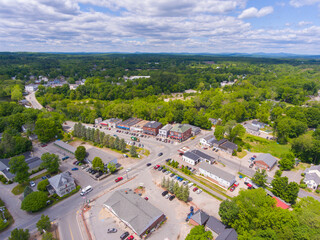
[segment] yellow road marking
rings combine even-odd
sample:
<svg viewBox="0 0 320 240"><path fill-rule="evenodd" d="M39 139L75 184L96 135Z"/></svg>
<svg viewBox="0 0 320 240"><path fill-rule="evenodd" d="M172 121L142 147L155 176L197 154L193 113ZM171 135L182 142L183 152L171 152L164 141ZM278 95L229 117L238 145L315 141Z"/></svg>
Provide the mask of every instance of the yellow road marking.
<svg viewBox="0 0 320 240"><path fill-rule="evenodd" d="M74 240L73 236L70 225L69 223L70 236L71 235L72 240Z"/></svg>

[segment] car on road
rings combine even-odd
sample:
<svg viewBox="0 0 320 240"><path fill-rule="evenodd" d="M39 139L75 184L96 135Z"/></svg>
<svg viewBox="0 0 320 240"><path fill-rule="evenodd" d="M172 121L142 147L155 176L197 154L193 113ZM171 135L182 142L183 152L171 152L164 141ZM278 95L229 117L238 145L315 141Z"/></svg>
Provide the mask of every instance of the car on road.
<svg viewBox="0 0 320 240"><path fill-rule="evenodd" d="M73 171L77 171L79 169L75 167L75 168L70 169Z"/></svg>
<svg viewBox="0 0 320 240"><path fill-rule="evenodd" d="M152 165L151 163L147 163L146 166L148 167Z"/></svg>
<svg viewBox="0 0 320 240"><path fill-rule="evenodd" d="M115 228L109 228L107 231L107 233L116 233L117 231L117 229Z"/></svg>
<svg viewBox="0 0 320 240"><path fill-rule="evenodd" d="M115 179L115 182L118 182L122 180L123 178L124 177L119 177Z"/></svg>
<svg viewBox="0 0 320 240"><path fill-rule="evenodd" d="M232 186L230 189L231 193L232 192L235 190L235 186Z"/></svg>
<svg viewBox="0 0 320 240"><path fill-rule="evenodd" d="M129 240L134 240L134 239L133 235L131 235L126 239Z"/></svg>
<svg viewBox="0 0 320 240"><path fill-rule="evenodd" d="M156 169L160 168L160 165L156 165L155 167L154 165L154 169Z"/></svg>
<svg viewBox="0 0 320 240"><path fill-rule="evenodd" d="M158 155L159 157L163 155L163 153L161 151Z"/></svg>
<svg viewBox="0 0 320 240"><path fill-rule="evenodd" d="M220 149L216 149L215 152L218 152L219 150Z"/></svg>
<svg viewBox="0 0 320 240"><path fill-rule="evenodd" d="M63 161L69 158L69 156L66 156L62 158Z"/></svg>
<svg viewBox="0 0 320 240"><path fill-rule="evenodd" d="M193 190L193 192L196 192L198 189L196 186Z"/></svg>
<svg viewBox="0 0 320 240"><path fill-rule="evenodd" d="M199 189L195 192L198 194L199 194L203 191L200 189Z"/></svg>
<svg viewBox="0 0 320 240"><path fill-rule="evenodd" d="M148 197L143 198L146 200L148 200Z"/></svg>
<svg viewBox="0 0 320 240"><path fill-rule="evenodd" d="M168 194L168 191L164 191L162 194L162 196L164 196Z"/></svg>
<svg viewBox="0 0 320 240"><path fill-rule="evenodd" d="M169 198L170 202L171 201L175 198L175 195L171 195Z"/></svg>
<svg viewBox="0 0 320 240"><path fill-rule="evenodd" d="M30 183L29 183L31 187L37 186L36 185L34 181L30 181Z"/></svg>
<svg viewBox="0 0 320 240"><path fill-rule="evenodd" d="M121 240L124 240L128 235L129 237L129 232L124 232L126 233L123 233L120 237Z"/></svg>

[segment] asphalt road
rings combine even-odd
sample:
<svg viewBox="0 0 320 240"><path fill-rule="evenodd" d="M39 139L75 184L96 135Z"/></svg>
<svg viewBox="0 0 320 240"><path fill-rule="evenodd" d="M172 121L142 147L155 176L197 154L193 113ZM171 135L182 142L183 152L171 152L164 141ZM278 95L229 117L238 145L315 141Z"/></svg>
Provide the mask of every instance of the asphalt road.
<svg viewBox="0 0 320 240"><path fill-rule="evenodd" d="M33 92L31 93L25 97L27 101L29 101L34 109L42 109L43 107L37 100L35 96L35 92Z"/></svg>

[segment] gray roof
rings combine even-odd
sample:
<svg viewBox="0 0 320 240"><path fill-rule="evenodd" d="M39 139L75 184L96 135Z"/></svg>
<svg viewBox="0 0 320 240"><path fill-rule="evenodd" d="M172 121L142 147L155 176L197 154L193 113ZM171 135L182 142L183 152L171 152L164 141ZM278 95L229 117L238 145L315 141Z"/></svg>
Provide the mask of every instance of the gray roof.
<svg viewBox="0 0 320 240"><path fill-rule="evenodd" d="M190 127L192 131L197 131L201 130L200 127L195 126L188 124L183 124L186 125L188 127Z"/></svg>
<svg viewBox="0 0 320 240"><path fill-rule="evenodd" d="M109 119L109 122L113 123L114 121L114 123L121 122L122 122L122 120L118 118L113 118ZM105 121L107 121L106 119Z"/></svg>
<svg viewBox="0 0 320 240"><path fill-rule="evenodd" d="M204 159L212 161L216 160L215 159L215 158L204 153L198 150L193 150L191 151L194 155L195 154L201 158Z"/></svg>
<svg viewBox="0 0 320 240"><path fill-rule="evenodd" d="M235 144L229 141L226 141L219 146L219 147L223 149L231 149L233 152L233 150L237 150L238 148L237 144Z"/></svg>
<svg viewBox="0 0 320 240"><path fill-rule="evenodd" d="M106 152L93 147L89 149L88 148L87 153L88 154L87 158L91 163L95 157L100 157L104 164L108 164L109 162L114 160L117 159L116 157Z"/></svg>
<svg viewBox="0 0 320 240"><path fill-rule="evenodd" d="M56 145L59 147L60 147L74 154L76 150L76 148L62 141L58 140L57 140L53 143Z"/></svg>
<svg viewBox="0 0 320 240"><path fill-rule="evenodd" d="M267 124L260 122L256 120L254 120L253 119L252 124L264 126L267 125Z"/></svg>
<svg viewBox="0 0 320 240"><path fill-rule="evenodd" d="M0 171L9 167L9 159L0 159Z"/></svg>
<svg viewBox="0 0 320 240"><path fill-rule="evenodd" d="M178 124L174 125L170 131L174 132L183 133L189 130L191 127L185 124Z"/></svg>
<svg viewBox="0 0 320 240"><path fill-rule="evenodd" d="M210 135L203 138L208 142L213 142L211 141L215 140L215 136L214 135Z"/></svg>
<svg viewBox="0 0 320 240"><path fill-rule="evenodd" d="M126 120L119 124L121 126L129 126L129 127L134 125L140 122L141 121L143 120L141 119L134 118L130 118Z"/></svg>
<svg viewBox="0 0 320 240"><path fill-rule="evenodd" d="M311 170L315 171L316 170L320 172L320 165L315 165L311 166L311 167L306 169L305 172L306 173L307 173Z"/></svg>
<svg viewBox="0 0 320 240"><path fill-rule="evenodd" d="M64 173L59 174L48 179L48 180L50 184L54 189L58 189L61 186L71 182L74 182L74 179L66 172L62 172Z"/></svg>
<svg viewBox="0 0 320 240"><path fill-rule="evenodd" d="M184 156L195 161L196 161L201 157L197 155L198 154L193 153L193 151L188 151L184 153Z"/></svg>
<svg viewBox="0 0 320 240"><path fill-rule="evenodd" d="M304 180L304 182L306 182L312 180L318 185L320 185L320 177L315 173L306 173Z"/></svg>
<svg viewBox="0 0 320 240"><path fill-rule="evenodd" d="M39 167L42 162L40 158L38 157L31 157L33 158L29 158L25 160L28 165L30 170L34 169L38 167Z"/></svg>
<svg viewBox="0 0 320 240"><path fill-rule="evenodd" d="M147 123L142 127L153 128L157 128L163 124L159 123L161 122L151 121Z"/></svg>
<svg viewBox="0 0 320 240"><path fill-rule="evenodd" d="M235 230L236 229L230 228L226 229L215 239L218 240L237 240L238 238L238 236Z"/></svg>
<svg viewBox="0 0 320 240"><path fill-rule="evenodd" d="M160 210L155 207L147 201L146 201L137 194L136 194L130 189L122 189L114 192L104 204L105 206L109 208L121 219L130 224L133 229L139 236L144 233L149 226L150 226L164 214Z"/></svg>
<svg viewBox="0 0 320 240"><path fill-rule="evenodd" d="M253 131L259 131L259 127L257 126L253 126L253 125L249 123L250 124L246 124L245 127L246 128Z"/></svg>
<svg viewBox="0 0 320 240"><path fill-rule="evenodd" d="M173 126L170 124L166 124L165 126L160 129L164 130L169 131L171 130Z"/></svg>
<svg viewBox="0 0 320 240"><path fill-rule="evenodd" d="M255 161L262 161L266 163L269 167L270 168L271 168L277 163L277 159L270 154L268 153L264 153L266 154L262 154L258 155Z"/></svg>
<svg viewBox="0 0 320 240"><path fill-rule="evenodd" d="M197 210L199 211L195 212L195 214L191 216L191 219L200 225L204 225L207 221L209 219L209 215L202 211L203 210Z"/></svg>
<svg viewBox="0 0 320 240"><path fill-rule="evenodd" d="M220 234L225 230L226 226L220 221L216 218L212 216L210 216L206 224L206 227L210 229L215 232L215 233Z"/></svg>
<svg viewBox="0 0 320 240"><path fill-rule="evenodd" d="M221 169L209 164L205 162L201 162L199 166L199 170L200 168L202 169L213 174L214 175L229 182L231 182L235 181L235 176Z"/></svg>

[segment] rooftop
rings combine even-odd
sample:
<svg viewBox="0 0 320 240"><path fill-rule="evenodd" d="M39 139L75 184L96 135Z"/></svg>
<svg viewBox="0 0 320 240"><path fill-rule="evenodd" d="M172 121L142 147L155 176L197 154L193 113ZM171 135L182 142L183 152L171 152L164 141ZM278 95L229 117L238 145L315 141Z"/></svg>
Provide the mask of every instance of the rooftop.
<svg viewBox="0 0 320 240"><path fill-rule="evenodd" d="M116 159L116 157L106 152L93 147L87 150L88 155L87 158L91 163L95 157L100 157L104 164L108 164L111 160L112 161Z"/></svg>
<svg viewBox="0 0 320 240"><path fill-rule="evenodd" d="M76 148L60 140L57 140L53 143L56 145L59 147L60 147L74 154L76 150Z"/></svg>
<svg viewBox="0 0 320 240"><path fill-rule="evenodd" d="M162 125L160 122L152 121L149 122L144 125L144 127L151 128L157 128Z"/></svg>
<svg viewBox="0 0 320 240"><path fill-rule="evenodd" d="M277 163L277 159L270 154L268 153L264 153L266 154L262 154L258 155L258 156L255 161L261 161L265 162L269 167L275 166L273 165Z"/></svg>
<svg viewBox="0 0 320 240"><path fill-rule="evenodd" d="M64 185L70 182L73 182L74 180L68 173L64 172L63 173L56 175L48 179L48 180L50 184L50 185L56 189L63 185Z"/></svg>
<svg viewBox="0 0 320 240"><path fill-rule="evenodd" d="M235 176L221 169L209 164L205 162L201 162L199 166L199 170L200 168L215 175L216 176L229 182L231 182L235 180Z"/></svg>
<svg viewBox="0 0 320 240"><path fill-rule="evenodd" d="M139 236L145 232L148 227L163 215L163 214L159 209L155 207L147 201L142 198L137 194L135 194L132 190L127 188L128 189L123 189L115 191L108 199L104 204L108 208L112 210L119 218L128 223Z"/></svg>
<svg viewBox="0 0 320 240"><path fill-rule="evenodd" d="M203 210L199 210L193 215L192 215L191 219L200 225L204 225L207 221L209 219L209 215L202 211Z"/></svg>
<svg viewBox="0 0 320 240"><path fill-rule="evenodd" d="M185 124L177 124L175 125L174 125L170 131L175 132L183 133L189 130L191 127L190 127Z"/></svg>
<svg viewBox="0 0 320 240"><path fill-rule="evenodd" d="M207 227L213 231L218 234L220 234L225 230L226 226L220 221L216 218L212 216L210 216L206 224L206 228Z"/></svg>
<svg viewBox="0 0 320 240"><path fill-rule="evenodd" d="M226 229L215 239L218 240L237 240L238 238L238 236L235 230L236 229L230 228Z"/></svg>
<svg viewBox="0 0 320 240"><path fill-rule="evenodd" d="M165 126L160 129L164 130L169 131L171 130L173 126L170 124L166 124Z"/></svg>

